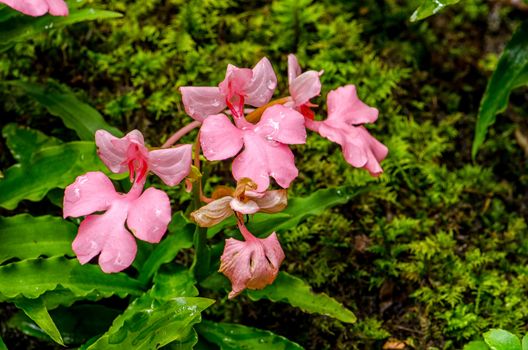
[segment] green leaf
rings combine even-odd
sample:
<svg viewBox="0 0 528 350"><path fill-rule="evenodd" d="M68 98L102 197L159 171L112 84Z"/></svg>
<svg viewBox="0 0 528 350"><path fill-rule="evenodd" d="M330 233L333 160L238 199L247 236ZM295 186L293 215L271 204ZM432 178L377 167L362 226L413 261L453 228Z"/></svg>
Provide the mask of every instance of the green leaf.
<svg viewBox="0 0 528 350"><path fill-rule="evenodd" d="M45 148L34 154L30 161L25 164L17 164L6 170L4 179L0 181L0 207L13 210L21 200L40 201L52 188L64 188L74 181L76 177L89 171L102 170L109 173L97 155L94 142L72 142L56 146ZM119 174L118 176L112 175L111 178L124 178L126 174Z"/></svg>
<svg viewBox="0 0 528 350"><path fill-rule="evenodd" d="M8 349L3 340L1 336L0 337L0 350L8 350Z"/></svg>
<svg viewBox="0 0 528 350"><path fill-rule="evenodd" d="M521 350L521 343L519 339L513 334L507 331L500 329L492 329L484 334L484 339L488 346L493 350Z"/></svg>
<svg viewBox="0 0 528 350"><path fill-rule="evenodd" d="M457 3L461 0L422 0L421 4L415 11L411 16L410 20L413 22L424 19L430 16L435 14L444 8Z"/></svg>
<svg viewBox="0 0 528 350"><path fill-rule="evenodd" d="M528 350L528 335L525 335L522 340L522 350Z"/></svg>
<svg viewBox="0 0 528 350"><path fill-rule="evenodd" d="M0 299L11 299L22 296L29 298L37 298L45 292L53 290L60 286L68 289L78 296L84 296L96 291L105 295L115 295L122 296L130 294L135 295L141 294L141 284L123 273L107 274L101 271L98 265L80 265L77 260L59 257L44 259L32 259L0 266Z"/></svg>
<svg viewBox="0 0 528 350"><path fill-rule="evenodd" d="M162 349L167 350L191 350L195 349L195 346L198 342L198 335L194 329L191 329L187 336L183 337L169 344Z"/></svg>
<svg viewBox="0 0 528 350"><path fill-rule="evenodd" d="M374 187L368 186L361 189L345 187L321 189L306 197L290 198L287 208L283 212L275 214L263 214L257 213L251 219L248 225L249 230L257 235L267 235L273 231L278 232L282 232L295 227L305 218L312 215L319 215L326 209L337 205L346 203L355 197L363 193L372 191ZM234 220L225 220L224 222L208 230L208 235L210 238L227 226L235 224Z"/></svg>
<svg viewBox="0 0 528 350"><path fill-rule="evenodd" d="M475 340L477 341L472 341L464 346L463 350L489 350L489 348L485 342L481 340Z"/></svg>
<svg viewBox="0 0 528 350"><path fill-rule="evenodd" d="M6 139L6 143L14 158L21 163L28 163L32 155L42 148L59 145L61 142L60 140L46 135L40 131L20 126L11 122L2 129L2 136Z"/></svg>
<svg viewBox="0 0 528 350"><path fill-rule="evenodd" d="M195 287L196 281L191 271L185 267L180 265L169 265L164 267L161 271L158 271L154 279L154 285L151 294L154 298L163 300L177 297L194 296L198 296L198 289Z"/></svg>
<svg viewBox="0 0 528 350"><path fill-rule="evenodd" d="M168 228L169 234L161 243L157 245L144 264L140 271L138 279L144 284L146 284L162 264L169 263L174 259L181 249L190 248L193 243L193 234L195 225L191 224L188 224L182 213L179 212L174 214Z"/></svg>
<svg viewBox="0 0 528 350"><path fill-rule="evenodd" d="M26 315L30 318L54 341L64 346L64 342L60 333L58 329L50 315L47 310L45 305L41 299L33 299L21 298L15 302L17 307L23 310Z"/></svg>
<svg viewBox="0 0 528 350"><path fill-rule="evenodd" d="M68 16L55 16L47 15L35 18L30 16L16 15L11 15L0 22L0 52L4 51L8 49L17 42L33 38L37 35L48 31L79 22L122 17L120 13L89 8L82 9L70 8L70 12Z"/></svg>
<svg viewBox="0 0 528 350"><path fill-rule="evenodd" d="M10 217L0 217L0 259L0 264L12 258L17 258L21 260L31 258L36 258L42 255L50 257L52 256L73 255L71 245L77 231L77 226L70 222L58 217L48 216L34 217L27 214L22 214Z"/></svg>
<svg viewBox="0 0 528 350"><path fill-rule="evenodd" d="M489 127L495 123L496 115L504 111L508 105L509 96L512 90L517 87L528 84L528 20L521 25L513 35L511 40L506 46L499 60L497 67L488 83L485 93L481 101L472 148L472 157L475 158L478 150L484 141Z"/></svg>
<svg viewBox="0 0 528 350"><path fill-rule="evenodd" d="M125 349L146 350L157 349L175 341L183 341L188 338L194 324L201 322L201 312L212 304L213 300L203 298L185 297L161 301L153 298L148 293L131 303L123 314L116 318L109 330L93 344L87 347L88 350L105 349Z"/></svg>
<svg viewBox="0 0 528 350"><path fill-rule="evenodd" d="M221 350L238 350L242 349L261 350L303 350L301 346L281 336L275 334L269 331L259 329L236 324L224 323L218 323L204 320L196 327L200 335L210 342L219 346Z"/></svg>
<svg viewBox="0 0 528 350"><path fill-rule="evenodd" d="M285 302L302 310L309 313L315 313L335 318L346 323L352 323L356 322L356 318L354 314L340 303L331 297L323 293L319 294L313 292L308 284L299 278L292 276L285 272L280 272L277 278L272 284L261 290L246 290L247 295L253 300L267 299L276 302Z"/></svg>
<svg viewBox="0 0 528 350"><path fill-rule="evenodd" d="M95 133L98 129L103 129L111 133L116 136L122 136L122 133L117 129L107 124L100 113L95 109L89 105L77 99L73 92L64 87L56 88L52 89L35 83L20 81L10 81L9 84L20 88L32 98L48 109L49 113L62 119L62 120L67 127L75 131L81 140L93 141Z"/></svg>
<svg viewBox="0 0 528 350"><path fill-rule="evenodd" d="M87 341L91 338L105 332L111 325L113 320L123 311L96 304L88 304L84 305L75 305L69 308L62 308L49 312L61 334L65 343L71 345L78 345ZM16 329L27 335L46 341L51 341L50 337L36 324L32 320L22 313L16 313L8 322L8 326Z"/></svg>

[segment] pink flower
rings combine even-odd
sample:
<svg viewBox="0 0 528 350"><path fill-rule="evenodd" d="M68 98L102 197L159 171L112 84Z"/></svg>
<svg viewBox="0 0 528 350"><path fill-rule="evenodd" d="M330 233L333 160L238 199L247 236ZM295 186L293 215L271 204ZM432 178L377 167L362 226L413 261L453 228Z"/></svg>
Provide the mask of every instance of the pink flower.
<svg viewBox="0 0 528 350"><path fill-rule="evenodd" d="M126 194L117 193L110 179L101 172L89 172L84 175L80 176L70 185L65 190L63 213L64 218L86 216L79 226L78 234L71 246L81 264L85 264L100 253L99 264L104 272L109 273L121 271L131 265L135 257L137 250L136 242L130 232L139 239L152 243L158 243L163 236L171 219L171 211L169 199L166 193L158 189L150 188L142 193L144 181L134 183L132 189ZM105 211L102 215L92 213Z"/></svg>
<svg viewBox="0 0 528 350"><path fill-rule="evenodd" d="M185 109L188 115L198 121L202 121L210 115L218 114L228 106L235 118L241 118L244 116L243 109L244 103L256 107L264 105L270 100L277 85L277 80L271 64L267 58L263 58L257 63L253 69L241 68L232 65L228 65L225 78L217 87L181 87L182 98Z"/></svg>
<svg viewBox="0 0 528 350"><path fill-rule="evenodd" d="M3 3L12 8L27 15L36 17L41 16L49 12L52 16L67 16L69 13L68 8L66 4L63 0L0 0L0 3Z"/></svg>
<svg viewBox="0 0 528 350"><path fill-rule="evenodd" d="M237 212L243 214L253 214L258 212L269 213L274 213L282 211L287 205L287 190L278 190L262 192L256 192L257 186L254 182L249 179L243 179L238 183L236 191L231 190L229 194L219 198L191 213L193 219L200 227L211 227L219 223Z"/></svg>
<svg viewBox="0 0 528 350"><path fill-rule="evenodd" d="M229 119L223 114L213 115L205 119L200 130L200 140L204 155L209 160L223 160L235 156L244 147L243 151L233 161L232 169L235 179L249 178L257 184L259 193L265 191L269 186L269 176L273 177L281 187L287 188L298 175L298 171L294 163L294 155L286 144L303 144L306 140L306 131L304 125L304 117L298 112L280 105L274 105L265 110L260 121L256 124L251 124L243 118L235 119L237 126L233 125Z"/></svg>
<svg viewBox="0 0 528 350"><path fill-rule="evenodd" d="M192 145L181 145L176 147L164 149L159 149L150 151L145 147L143 135L137 130L132 131L120 139L115 137L105 130L98 130L95 135L96 144L98 148L98 154L107 167L114 173L122 173L128 170L130 173L131 182L137 175L137 181L141 181L149 170L160 177L164 183L170 186L174 186L180 182L189 174L192 155Z"/></svg>
<svg viewBox="0 0 528 350"><path fill-rule="evenodd" d="M364 168L370 172L373 176L378 176L383 172L380 163L387 155L388 151L387 147L382 144L369 134L363 124L368 123L374 123L378 116L378 110L368 106L359 99L354 85L348 85L332 91L328 94L328 118L322 122L306 119L306 127L317 132L322 136L341 145L344 156L347 162L355 167Z"/></svg>
<svg viewBox="0 0 528 350"><path fill-rule="evenodd" d="M241 241L231 238L226 240L224 251L221 257L221 263L219 271L231 280L232 290L229 294L228 298L233 298L239 294L245 289L261 289L272 283L277 276L281 264L285 257L275 232L266 238L262 239L257 238L250 233L245 226L239 223L239 227L244 237L245 241Z"/></svg>
<svg viewBox="0 0 528 350"><path fill-rule="evenodd" d="M288 69L289 91L292 100L284 105L293 108L297 110L307 118L314 119L314 112L309 108L317 106L310 103L310 99L319 95L321 90L321 83L319 77L323 72L317 72L312 70L301 73L301 68L295 55L291 54L288 57Z"/></svg>

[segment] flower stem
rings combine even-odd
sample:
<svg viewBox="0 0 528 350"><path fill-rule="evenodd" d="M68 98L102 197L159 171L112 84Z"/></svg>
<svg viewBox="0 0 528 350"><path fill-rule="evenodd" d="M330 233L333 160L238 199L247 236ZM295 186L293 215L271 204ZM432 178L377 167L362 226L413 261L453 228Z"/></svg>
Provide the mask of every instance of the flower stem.
<svg viewBox="0 0 528 350"><path fill-rule="evenodd" d="M179 139L194 129L200 126L202 122L196 121L194 121L175 132L161 147L162 148L166 148L170 147L176 143Z"/></svg>
<svg viewBox="0 0 528 350"><path fill-rule="evenodd" d="M207 243L207 228L196 226L193 240L195 251L194 260L191 269L197 281L200 281L209 275L210 259L210 249ZM196 210L201 207L202 199L202 179L200 175L193 187L192 193L193 195L193 208ZM194 157L194 164L199 170L200 166L200 150L199 133L195 142Z"/></svg>
<svg viewBox="0 0 528 350"><path fill-rule="evenodd" d="M268 108L274 105L279 104L283 104L291 100L289 99L292 99L288 96L289 97L285 97L274 100L260 107L259 107L252 112L246 116L246 120L252 123L255 123L259 121L264 111Z"/></svg>

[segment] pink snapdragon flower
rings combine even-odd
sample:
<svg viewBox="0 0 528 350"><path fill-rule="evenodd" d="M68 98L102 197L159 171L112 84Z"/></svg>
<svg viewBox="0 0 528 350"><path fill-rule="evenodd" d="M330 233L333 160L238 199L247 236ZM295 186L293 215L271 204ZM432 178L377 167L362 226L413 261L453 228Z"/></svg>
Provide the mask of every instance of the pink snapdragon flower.
<svg viewBox="0 0 528 350"><path fill-rule="evenodd" d="M149 170L160 177L165 184L173 186L179 183L189 174L192 155L192 145L187 144L165 149L158 149L149 151L145 145L143 135L137 129L130 132L122 138L118 138L103 130L98 130L95 135L96 144L98 148L98 154L107 167L114 173L121 173L129 171L131 181L137 176L137 181L141 181L146 175Z"/></svg>
<svg viewBox="0 0 528 350"><path fill-rule="evenodd" d="M63 213L64 218L86 216L79 226L78 234L73 242L72 247L80 263L85 264L100 253L99 264L104 272L109 273L121 271L131 265L136 255L137 247L132 234L139 239L152 243L158 243L166 232L167 226L171 219L171 209L169 199L166 193L158 189L150 188L141 194L145 181L135 182L131 190L126 194L117 193L110 179L101 172L89 172L84 175L80 176L70 185L65 190ZM103 211L106 213L100 214L92 214Z"/></svg>
<svg viewBox="0 0 528 350"><path fill-rule="evenodd" d="M0 2L14 9L27 15L36 17L41 16L48 13L54 16L67 16L69 13L68 8L64 0L0 0Z"/></svg>
<svg viewBox="0 0 528 350"><path fill-rule="evenodd" d="M237 190L224 191L224 194L206 205L191 213L193 219L200 227L211 227L219 223L237 212L243 214L254 214L258 212L267 213L274 213L282 211L287 205L287 191L283 189L263 192L256 192L257 186L251 179L242 179L237 185Z"/></svg>
<svg viewBox="0 0 528 350"><path fill-rule="evenodd" d="M272 66L267 58L263 58L257 63L253 69L243 68L239 68L233 65L229 64L227 68L225 79L216 87L181 87L182 98L186 113L197 121L202 121L210 115L218 114L228 107L235 118L242 118L244 115L244 104L259 107L266 104L271 98L275 90L277 83L277 79Z"/></svg>
<svg viewBox="0 0 528 350"><path fill-rule="evenodd" d="M245 149L234 159L232 167L233 175L236 180L248 178L254 181L258 186L257 191L262 192L268 188L270 183L269 176L273 177L281 187L287 188L298 175L298 171L294 163L294 155L286 144L302 144L306 142L306 131L304 125L304 117L295 110L279 105L274 105L265 110L260 121L256 124L249 123L243 118L235 118L236 126L223 114L212 115L205 119L200 130L200 141L203 153L208 160L223 160L237 155L242 148Z"/></svg>
<svg viewBox="0 0 528 350"><path fill-rule="evenodd" d="M378 176L383 172L380 163L388 154L388 148L371 136L363 124L376 122L378 115L378 110L368 106L359 99L354 85L346 85L330 92L327 99L328 111L328 118L323 121L306 120L306 127L317 132L322 136L341 145L345 160L353 166L366 169L374 176Z"/></svg>
<svg viewBox="0 0 528 350"><path fill-rule="evenodd" d="M227 297L234 298L245 289L261 289L272 283L276 278L281 264L285 257L275 232L263 240L252 235L243 224L239 223L239 227L245 241L241 241L231 238L227 239L221 259L220 272L230 279L232 286L232 290Z"/></svg>
<svg viewBox="0 0 528 350"><path fill-rule="evenodd" d="M301 68L295 55L291 54L288 57L288 73L289 89L291 101L287 102L285 106L293 108L300 112L306 117L310 119L314 119L314 113L310 108L318 106L310 103L310 99L319 95L321 90L320 76L322 75L323 71L318 72L312 70L302 73Z"/></svg>

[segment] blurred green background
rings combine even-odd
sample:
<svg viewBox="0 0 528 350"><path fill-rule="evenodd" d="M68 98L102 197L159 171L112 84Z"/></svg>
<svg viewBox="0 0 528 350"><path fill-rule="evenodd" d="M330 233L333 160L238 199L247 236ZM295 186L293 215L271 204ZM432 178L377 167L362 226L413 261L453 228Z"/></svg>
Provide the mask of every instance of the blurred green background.
<svg viewBox="0 0 528 350"><path fill-rule="evenodd" d="M310 349L381 349L390 339L404 341L414 349L457 349L493 326L525 334L528 323L528 231L525 219L528 213L528 168L525 154L518 141L527 131L528 94L525 88L513 93L510 107L491 132L475 162L471 160L470 150L479 102L502 49L526 13L507 2L466 0L422 22L410 23L409 18L419 3L415 1L279 0L275 1L187 0L144 0L140 1L84 1L95 6L124 13L121 19L81 23L40 35L0 55L0 80L27 79L49 84L65 84L74 90L78 98L96 107L109 123L125 131L140 128L149 144L157 147L173 132L193 119L185 115L177 88L186 85L216 85L223 79L227 63L249 68L265 55L272 61L280 83L276 97L287 94L287 54L295 52L304 69L324 70L318 119L326 115L325 93L343 84L355 84L363 101L381 110L377 124L369 128L372 134L389 147L389 156L383 163L385 174L373 180L366 171L352 168L344 161L339 146L312 134L305 145L294 148L300 174L289 192L294 196L308 195L316 189L340 185L371 186L371 190L343 206L325 211L279 238L287 255L282 269L308 281L316 291L330 294L353 310L360 320L352 326L323 316L308 316L290 306L240 297L209 310L209 318L270 329ZM75 134L19 90L11 87L0 92L0 127L12 121L67 140L77 139ZM35 343L5 326L11 310L5 304L0 319L5 341L18 340L21 349L45 349L49 345ZM231 182L228 164L211 164L209 185ZM15 162L0 138L0 160L3 169ZM17 211L39 213L47 202L22 204ZM174 188L175 205L184 207L189 196Z"/></svg>

